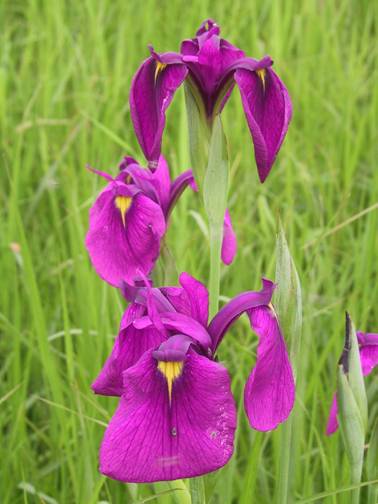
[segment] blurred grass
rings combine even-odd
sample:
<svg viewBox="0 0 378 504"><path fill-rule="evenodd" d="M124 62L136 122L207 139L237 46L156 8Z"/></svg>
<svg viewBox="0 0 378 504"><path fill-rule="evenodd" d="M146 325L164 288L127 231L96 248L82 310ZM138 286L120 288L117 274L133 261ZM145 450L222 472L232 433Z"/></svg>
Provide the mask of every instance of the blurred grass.
<svg viewBox="0 0 378 504"><path fill-rule="evenodd" d="M378 3L367 1L257 1L246 3L239 0L181 2L84 0L80 2L53 0L1 0L0 5L0 100L1 162L0 417L0 502L5 503L135 503L161 492L156 503L176 503L178 484L124 485L101 477L97 470L97 452L103 429L118 401L92 396L89 386L110 349L124 305L118 293L99 280L89 264L84 246L88 209L103 182L84 169L86 163L115 172L118 161L127 153L143 160L133 134L128 105L129 83L150 42L160 51L177 50L180 40L192 36L203 18L214 17L221 26L223 36L255 57L271 54L277 71L290 89L295 114L287 140L267 183L259 185L248 131L236 89L224 112L223 120L230 145L232 176L229 204L240 246L236 262L223 271L221 294L228 297L244 289L257 289L262 275L273 277L275 265L274 249L277 215L281 216L302 283L304 299L303 367L299 382L304 394L297 399L298 452L292 473L295 503L326 492L313 502L342 503L349 492L331 493L348 486L348 470L339 434L327 439L323 434L334 385L336 361L343 342L343 313L347 307L360 330L378 331L377 232L378 173L377 164L378 77L377 44ZM226 339L219 355L230 369L234 393L240 407L235 457L224 469L205 478L209 503L272 503L280 458L280 430L269 435L248 429L242 406L242 387L252 365L256 340L241 319ZM174 212L168 239L179 268L208 280L207 244L199 225L203 216L197 197L187 192ZM189 167L183 91L179 91L169 112L163 150L175 175ZM377 416L378 380L369 378L370 417Z"/></svg>

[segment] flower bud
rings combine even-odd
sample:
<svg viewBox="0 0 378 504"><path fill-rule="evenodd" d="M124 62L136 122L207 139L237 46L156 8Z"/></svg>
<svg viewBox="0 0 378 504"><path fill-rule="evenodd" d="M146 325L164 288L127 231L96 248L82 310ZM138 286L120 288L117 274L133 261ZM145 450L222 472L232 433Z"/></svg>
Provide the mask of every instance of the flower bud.
<svg viewBox="0 0 378 504"><path fill-rule="evenodd" d="M352 322L348 313L346 315L346 332L344 348L339 361L337 394L339 410L339 419L346 451L351 465L353 478L353 483L357 484L360 482L364 452L365 435L367 426L367 401L359 353L358 343L356 333Z"/></svg>

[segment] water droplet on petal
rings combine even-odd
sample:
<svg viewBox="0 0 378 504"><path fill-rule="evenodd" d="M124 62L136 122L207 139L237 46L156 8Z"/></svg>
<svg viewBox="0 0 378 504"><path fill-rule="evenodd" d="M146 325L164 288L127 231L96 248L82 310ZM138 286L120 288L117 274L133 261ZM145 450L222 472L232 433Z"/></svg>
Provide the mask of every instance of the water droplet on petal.
<svg viewBox="0 0 378 504"><path fill-rule="evenodd" d="M172 427L171 431L171 435L173 436L177 436L177 429L174 427Z"/></svg>

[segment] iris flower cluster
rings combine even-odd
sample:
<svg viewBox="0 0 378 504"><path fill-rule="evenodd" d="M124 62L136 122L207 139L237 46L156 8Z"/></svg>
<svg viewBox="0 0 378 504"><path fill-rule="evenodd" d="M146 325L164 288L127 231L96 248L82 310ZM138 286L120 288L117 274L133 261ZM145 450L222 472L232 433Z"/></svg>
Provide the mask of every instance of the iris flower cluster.
<svg viewBox="0 0 378 504"><path fill-rule="evenodd" d="M123 315L113 349L92 386L95 393L120 398L118 407L105 432L100 451L100 471L107 476L126 482L149 482L197 476L221 468L232 456L236 423L236 410L227 369L217 359L217 350L229 328L243 313L247 314L251 328L258 337L257 358L244 387L244 407L251 427L261 431L271 431L288 418L294 404L295 388L292 369L276 312L271 302L275 284L263 278L261 290L244 292L231 299L209 321L209 296L206 286L186 272L179 276L179 286L154 287L151 279L173 208L186 187L197 188L190 169L171 182L168 166L161 152L166 111L178 87L186 81L209 123L223 109L234 87L238 85L254 148L259 177L262 182L266 179L285 136L291 116L291 103L286 88L272 69L272 60L268 57L258 60L244 56L244 52L220 37L220 29L211 19L202 24L194 38L182 42L180 52L158 54L151 48L151 55L141 65L133 79L130 95L131 115L138 141L146 158L148 167L143 169L133 158L125 157L115 178L103 172L92 170L108 182L91 208L86 244L94 268L102 279L120 290L129 304ZM222 257L224 264L231 264L236 252L236 238L227 209L224 220Z"/></svg>

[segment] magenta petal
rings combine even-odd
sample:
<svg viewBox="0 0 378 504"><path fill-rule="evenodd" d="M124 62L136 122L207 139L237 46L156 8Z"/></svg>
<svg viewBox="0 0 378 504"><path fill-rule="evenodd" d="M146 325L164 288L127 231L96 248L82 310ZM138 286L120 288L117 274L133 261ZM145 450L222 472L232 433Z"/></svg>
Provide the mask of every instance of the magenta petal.
<svg viewBox="0 0 378 504"><path fill-rule="evenodd" d="M378 364L378 345L367 345L360 348L360 356L363 375L365 376L371 373Z"/></svg>
<svg viewBox="0 0 378 504"><path fill-rule="evenodd" d="M185 66L181 64L169 64L157 71L158 65L162 65L155 58L151 57L144 61L133 78L130 94L130 112L136 135L143 151L148 161L158 161L160 155L161 149L162 136L165 125L165 113L172 99L175 92L187 75L187 70Z"/></svg>
<svg viewBox="0 0 378 504"><path fill-rule="evenodd" d="M219 364L189 350L181 376L173 382L172 399L170 406L166 379L157 368L157 362L152 356L152 352L147 352L137 364L124 373L125 392L117 409L105 433L100 451L100 471L111 478L127 482L148 482L177 479L198 476L215 470L223 466L232 455L234 434L236 426L236 413L234 401L230 389L230 380L226 369Z"/></svg>
<svg viewBox="0 0 378 504"><path fill-rule="evenodd" d="M187 273L183 272L180 276L179 281L182 287L166 287L161 289L162 291L178 312L193 318L201 324L206 327L208 322L209 298L206 286L196 279Z"/></svg>
<svg viewBox="0 0 378 504"><path fill-rule="evenodd" d="M121 396L124 390L123 381L123 372L127 369L135 364L146 351L152 348L156 348L165 340L161 333L153 328L139 330L134 327L132 322L145 314L146 308L138 304L131 304L124 313L121 321L119 334L116 339L111 353L98 376L91 386L92 390L97 394L115 396Z"/></svg>
<svg viewBox="0 0 378 504"><path fill-rule="evenodd" d="M286 134L292 113L292 107L289 95L284 85L277 75L269 68L264 69L265 72L264 83L256 72L239 68L235 73L235 80L239 88L245 113L254 144L255 154L258 171L261 182L264 182L269 173Z"/></svg>
<svg viewBox="0 0 378 504"><path fill-rule="evenodd" d="M285 343L275 314L270 307L264 306L252 309L248 313L253 330L257 333L259 340L256 364L248 379L244 393L244 401L246 412L252 427L261 431L266 431L274 429L287 419L294 405L295 393L295 385L291 365L289 360Z"/></svg>
<svg viewBox="0 0 378 504"><path fill-rule="evenodd" d="M326 430L326 434L329 435L333 434L338 428L338 423L337 416L338 412L337 399L336 392L333 397L332 403L330 411Z"/></svg>
<svg viewBox="0 0 378 504"><path fill-rule="evenodd" d="M209 302L209 298L208 291L205 285L184 271L179 277L179 281L185 292L187 293L191 308L191 316L199 322L206 327L208 322Z"/></svg>
<svg viewBox="0 0 378 504"><path fill-rule="evenodd" d="M167 211L168 217L178 199L187 186L190 186L192 190L196 191L196 189L193 175L192 170L187 170L178 176L172 183L170 193Z"/></svg>
<svg viewBox="0 0 378 504"><path fill-rule="evenodd" d="M223 233L223 237L221 255L222 260L224 264L229 265L232 263L237 251L237 244L236 235L233 229L230 214L227 208L224 219Z"/></svg>
<svg viewBox="0 0 378 504"><path fill-rule="evenodd" d="M160 250L160 240L164 234L166 228L164 216L159 205L147 197L140 193L133 197L131 205L125 216L125 227L123 224L120 211L115 206L115 195L113 184L109 185L96 200L90 212L89 230L86 237L86 244L93 265L99 275L107 282L118 287L123 281L132 284L135 278L139 276L138 272L147 275L153 267Z"/></svg>
<svg viewBox="0 0 378 504"><path fill-rule="evenodd" d="M253 308L269 304L271 300L275 286L275 284L269 280L262 278L262 289L256 292L254 291L243 292L229 301L214 317L209 324L208 331L212 339L212 348L214 353L221 342L224 335L230 325L244 312Z"/></svg>
<svg viewBox="0 0 378 504"><path fill-rule="evenodd" d="M194 343L193 339L185 335L181 334L177 334L170 337L165 341L161 344L157 350L153 351L153 356L156 360L160 361L171 362L180 362L184 361L190 346Z"/></svg>
<svg viewBox="0 0 378 504"><path fill-rule="evenodd" d="M211 338L204 326L191 317L178 312L167 312L159 314L159 324L163 324L164 328L189 336L198 343L199 343L206 352L211 348ZM155 320L150 316L145 316L138 319L134 322L134 327L138 329L146 329L154 327L160 329Z"/></svg>

